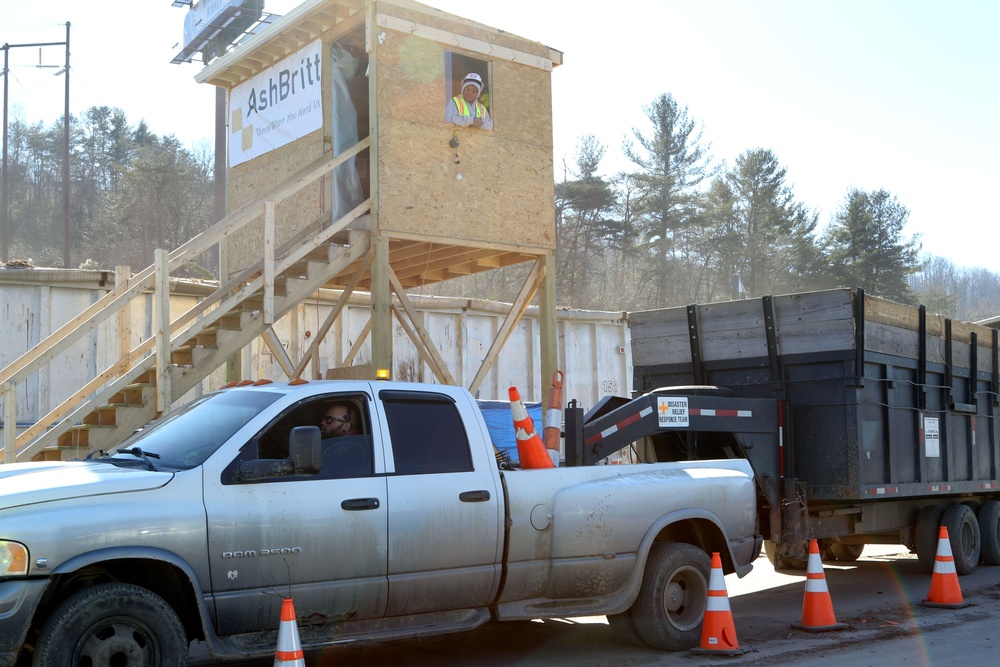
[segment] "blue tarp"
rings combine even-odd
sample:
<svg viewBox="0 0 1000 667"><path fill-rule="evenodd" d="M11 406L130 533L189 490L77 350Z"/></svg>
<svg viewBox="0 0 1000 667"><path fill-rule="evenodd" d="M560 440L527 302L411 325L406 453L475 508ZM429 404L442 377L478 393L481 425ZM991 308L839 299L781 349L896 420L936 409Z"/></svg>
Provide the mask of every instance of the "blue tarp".
<svg viewBox="0 0 1000 667"><path fill-rule="evenodd" d="M497 448L504 452L515 462L519 461L510 403L506 401L478 400L477 402L482 412L493 443ZM525 407L534 424L536 432L541 436L543 427L543 411L541 402L524 402Z"/></svg>

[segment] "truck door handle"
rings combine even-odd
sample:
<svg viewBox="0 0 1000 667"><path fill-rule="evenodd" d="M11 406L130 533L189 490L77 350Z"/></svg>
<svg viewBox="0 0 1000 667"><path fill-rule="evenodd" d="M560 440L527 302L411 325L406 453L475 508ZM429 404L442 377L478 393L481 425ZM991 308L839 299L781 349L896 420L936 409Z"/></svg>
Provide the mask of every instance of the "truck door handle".
<svg viewBox="0 0 1000 667"><path fill-rule="evenodd" d="M489 490L478 490L476 491L468 491L460 493L459 498L461 502L482 502L489 501L491 496Z"/></svg>
<svg viewBox="0 0 1000 667"><path fill-rule="evenodd" d="M380 505L379 498L358 498L345 500L341 504L342 509L348 511L356 511L363 510L378 509Z"/></svg>

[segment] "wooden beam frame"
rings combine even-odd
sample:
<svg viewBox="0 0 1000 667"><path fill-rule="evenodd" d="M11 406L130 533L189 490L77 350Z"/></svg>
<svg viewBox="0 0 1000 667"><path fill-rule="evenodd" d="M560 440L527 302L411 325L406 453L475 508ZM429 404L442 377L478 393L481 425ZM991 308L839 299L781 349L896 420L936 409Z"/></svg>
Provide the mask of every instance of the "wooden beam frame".
<svg viewBox="0 0 1000 667"><path fill-rule="evenodd" d="M539 258L535 262L526 279L506 318L498 331L479 369L468 388L471 393L476 393L516 325L520 320L538 289L545 272L544 258Z"/></svg>
<svg viewBox="0 0 1000 667"><path fill-rule="evenodd" d="M416 310L390 267L387 266L388 276L396 295L407 314L417 334L424 344L427 353L434 362L431 369L436 369L435 374L442 383L452 385L457 384L448 369L446 364L434 344L429 334L419 321Z"/></svg>
<svg viewBox="0 0 1000 667"><path fill-rule="evenodd" d="M349 298L354 291L360 278L371 265L373 258L373 253L368 253L355 272L347 286L343 290L341 296L316 333L314 339L298 363L294 366L292 378L300 377L306 366L310 361L315 359L315 353L343 309L347 305ZM314 376L319 373L319 368L314 368Z"/></svg>

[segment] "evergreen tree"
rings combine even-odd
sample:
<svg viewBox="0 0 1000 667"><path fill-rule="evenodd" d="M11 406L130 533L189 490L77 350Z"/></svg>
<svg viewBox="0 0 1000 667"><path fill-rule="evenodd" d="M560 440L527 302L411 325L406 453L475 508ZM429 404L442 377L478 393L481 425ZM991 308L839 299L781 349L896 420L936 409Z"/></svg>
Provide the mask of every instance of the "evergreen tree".
<svg viewBox="0 0 1000 667"><path fill-rule="evenodd" d="M703 199L699 186L711 174L709 145L702 145L702 132L688 113L687 107L681 107L668 92L661 95L644 110L652 126L652 132L646 135L636 127L633 134L638 147L627 141L623 148L625 156L641 170L632 175L639 190L641 203L639 223L649 264L647 274L654 288L651 306L671 305L691 299L692 277L702 262L704 247L701 231Z"/></svg>
<svg viewBox="0 0 1000 667"><path fill-rule="evenodd" d="M865 288L868 293L905 303L913 303L915 299L909 287L908 277L920 269L918 258L920 247L919 238L903 239L902 232L910 211L885 189L869 193L853 187L847 194L844 205L836 214L833 224L824 236L823 244L826 249L830 273L838 286Z"/></svg>
<svg viewBox="0 0 1000 667"><path fill-rule="evenodd" d="M746 151L737 158L735 167L713 183L709 193L708 217L712 223L713 264L719 278L716 284L725 285L725 278L736 277L750 296L794 291L808 286L813 263L818 254L813 237L817 216L795 199L791 188L786 182L786 169L781 166L772 151L758 148Z"/></svg>
<svg viewBox="0 0 1000 667"><path fill-rule="evenodd" d="M557 236L557 289L564 303L576 307L591 307L608 286L602 271L602 257L609 244L620 239L620 225L608 217L616 203L616 193L610 184L596 173L607 149L592 135L585 135L577 146L575 179L555 184L555 196Z"/></svg>

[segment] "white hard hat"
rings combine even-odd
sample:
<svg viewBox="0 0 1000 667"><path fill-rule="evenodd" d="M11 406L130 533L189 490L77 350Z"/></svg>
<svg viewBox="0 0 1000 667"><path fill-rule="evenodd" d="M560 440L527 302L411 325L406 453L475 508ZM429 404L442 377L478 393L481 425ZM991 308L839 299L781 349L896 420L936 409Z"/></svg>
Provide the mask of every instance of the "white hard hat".
<svg viewBox="0 0 1000 667"><path fill-rule="evenodd" d="M477 91L477 96L482 93L483 86L483 82L480 76L476 73L468 73L463 80L462 85L462 90L464 90L467 85L472 85L476 87Z"/></svg>

